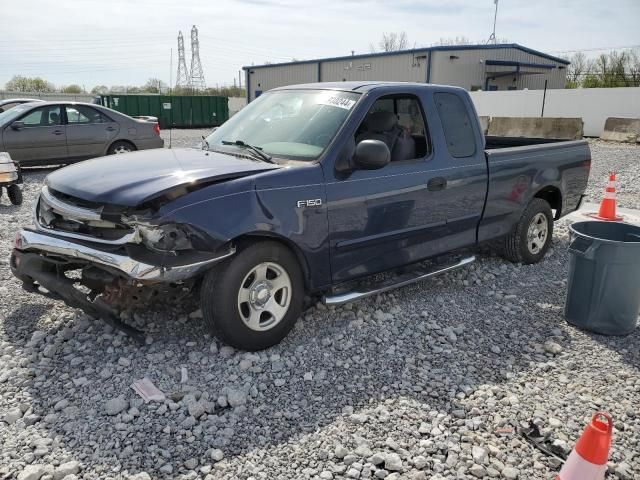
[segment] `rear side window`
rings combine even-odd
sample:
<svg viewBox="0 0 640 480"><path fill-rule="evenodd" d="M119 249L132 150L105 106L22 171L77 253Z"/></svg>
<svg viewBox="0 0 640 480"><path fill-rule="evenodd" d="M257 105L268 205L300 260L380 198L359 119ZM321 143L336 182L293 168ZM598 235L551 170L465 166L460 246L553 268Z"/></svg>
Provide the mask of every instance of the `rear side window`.
<svg viewBox="0 0 640 480"><path fill-rule="evenodd" d="M457 95L449 93L435 93L434 98L438 112L443 128L448 150L453 157L459 158L468 157L474 155L476 151L476 142L472 123L465 105L461 99Z"/></svg>

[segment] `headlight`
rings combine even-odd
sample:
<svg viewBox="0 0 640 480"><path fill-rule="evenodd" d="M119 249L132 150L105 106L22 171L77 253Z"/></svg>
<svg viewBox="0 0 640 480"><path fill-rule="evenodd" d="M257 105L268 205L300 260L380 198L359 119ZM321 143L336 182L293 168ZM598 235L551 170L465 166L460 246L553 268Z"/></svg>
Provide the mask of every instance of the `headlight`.
<svg viewBox="0 0 640 480"><path fill-rule="evenodd" d="M141 237L142 242L148 249L164 252L193 249L193 247L188 234L181 225L171 224L166 224L158 226L137 224L136 227Z"/></svg>
<svg viewBox="0 0 640 480"><path fill-rule="evenodd" d="M0 172L0 183L10 182L14 181L18 179L18 176L16 172Z"/></svg>

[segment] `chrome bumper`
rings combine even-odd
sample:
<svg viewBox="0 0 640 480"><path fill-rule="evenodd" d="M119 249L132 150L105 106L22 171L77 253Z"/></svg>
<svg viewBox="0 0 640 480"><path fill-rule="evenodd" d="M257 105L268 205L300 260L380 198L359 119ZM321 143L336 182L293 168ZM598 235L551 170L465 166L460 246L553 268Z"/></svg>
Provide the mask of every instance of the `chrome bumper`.
<svg viewBox="0 0 640 480"><path fill-rule="evenodd" d="M176 282L190 278L206 268L234 254L236 249L231 245L228 252L194 263L168 267L150 264L136 260L126 255L104 251L68 241L57 237L28 230L21 230L16 235L15 248L21 252L32 252L60 256L65 258L82 260L118 270L131 279L146 282Z"/></svg>

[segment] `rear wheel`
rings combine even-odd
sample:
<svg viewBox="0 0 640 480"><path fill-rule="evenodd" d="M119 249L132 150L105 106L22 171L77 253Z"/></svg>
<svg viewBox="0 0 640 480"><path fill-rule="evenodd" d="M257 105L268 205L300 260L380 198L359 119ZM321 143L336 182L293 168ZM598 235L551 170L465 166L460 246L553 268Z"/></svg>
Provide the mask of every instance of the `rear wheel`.
<svg viewBox="0 0 640 480"><path fill-rule="evenodd" d="M8 197L10 201L13 205L21 205L23 201L23 197L22 192L17 184L14 184L7 187L7 191Z"/></svg>
<svg viewBox="0 0 640 480"><path fill-rule="evenodd" d="M201 292L201 303L204 320L214 334L226 343L240 349L252 351L264 349L279 343L293 327L301 311L304 295L303 278L297 259L291 251L277 242L266 241L253 244L242 250L238 254L208 273L203 282Z"/></svg>
<svg viewBox="0 0 640 480"><path fill-rule="evenodd" d="M115 141L109 148L107 152L108 155L128 153L136 150L135 146L131 143L126 141Z"/></svg>
<svg viewBox="0 0 640 480"><path fill-rule="evenodd" d="M539 198L534 198L529 204L523 213L514 231L504 239L504 257L515 263L520 263L529 264L536 263L542 259L546 253L550 245L553 232L553 218L551 208L548 202Z"/></svg>

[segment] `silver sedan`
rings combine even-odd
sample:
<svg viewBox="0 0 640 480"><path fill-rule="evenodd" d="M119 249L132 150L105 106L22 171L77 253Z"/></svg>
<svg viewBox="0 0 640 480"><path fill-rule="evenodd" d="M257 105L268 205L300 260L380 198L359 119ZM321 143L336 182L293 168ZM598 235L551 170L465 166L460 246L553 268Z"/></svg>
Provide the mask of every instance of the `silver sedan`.
<svg viewBox="0 0 640 480"><path fill-rule="evenodd" d="M52 102L28 103L16 106L0 114L0 151L6 151L23 166L67 164L94 157L131 151L163 147L164 141L159 137L160 129L158 123L142 120L138 120L99 105L71 102Z"/></svg>

